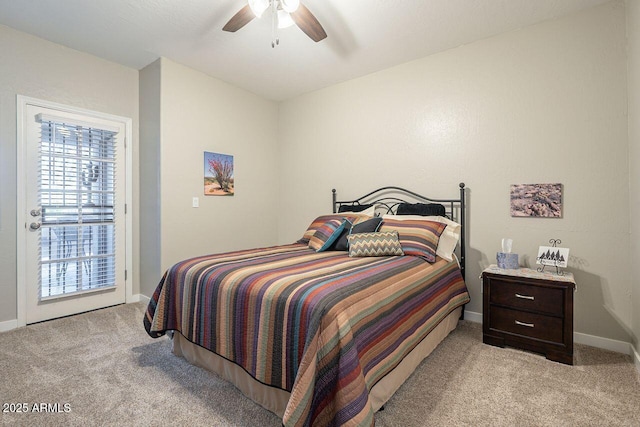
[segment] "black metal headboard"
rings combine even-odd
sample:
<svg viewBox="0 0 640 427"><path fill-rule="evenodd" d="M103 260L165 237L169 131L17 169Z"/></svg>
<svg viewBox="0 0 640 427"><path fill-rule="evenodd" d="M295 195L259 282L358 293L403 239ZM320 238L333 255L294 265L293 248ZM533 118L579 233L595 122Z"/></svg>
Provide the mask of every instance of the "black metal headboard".
<svg viewBox="0 0 640 427"><path fill-rule="evenodd" d="M465 277L466 229L465 188L465 183L459 183L459 198L451 199L433 199L399 187L391 186L379 188L354 200L342 201L337 200L337 193L335 189L332 190L333 206L333 213L337 213L341 206L358 206L371 204L388 213L393 213L399 204L404 203L435 203L442 204L445 209L445 215L452 220L461 224L461 235L459 261L463 278Z"/></svg>

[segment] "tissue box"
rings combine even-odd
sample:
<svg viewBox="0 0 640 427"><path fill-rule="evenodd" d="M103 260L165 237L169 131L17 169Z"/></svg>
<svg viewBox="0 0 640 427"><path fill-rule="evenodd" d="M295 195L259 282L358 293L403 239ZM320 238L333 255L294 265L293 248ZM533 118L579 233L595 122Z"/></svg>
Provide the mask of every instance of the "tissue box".
<svg viewBox="0 0 640 427"><path fill-rule="evenodd" d="M504 269L518 269L519 267L518 254L513 253L509 253L497 252L497 267Z"/></svg>

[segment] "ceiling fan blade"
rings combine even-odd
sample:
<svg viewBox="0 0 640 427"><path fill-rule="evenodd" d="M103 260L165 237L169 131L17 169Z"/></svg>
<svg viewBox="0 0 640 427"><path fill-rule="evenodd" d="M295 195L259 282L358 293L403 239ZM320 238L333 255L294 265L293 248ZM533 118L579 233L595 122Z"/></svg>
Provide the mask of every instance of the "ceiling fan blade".
<svg viewBox="0 0 640 427"><path fill-rule="evenodd" d="M313 40L317 43L327 37L327 35L322 26L309 9L302 4L300 4L297 10L290 14L293 20L298 27Z"/></svg>
<svg viewBox="0 0 640 427"><path fill-rule="evenodd" d="M227 22L223 28L224 31L235 32L244 26L248 23L255 18L255 16L252 11L249 5L247 5L241 9Z"/></svg>

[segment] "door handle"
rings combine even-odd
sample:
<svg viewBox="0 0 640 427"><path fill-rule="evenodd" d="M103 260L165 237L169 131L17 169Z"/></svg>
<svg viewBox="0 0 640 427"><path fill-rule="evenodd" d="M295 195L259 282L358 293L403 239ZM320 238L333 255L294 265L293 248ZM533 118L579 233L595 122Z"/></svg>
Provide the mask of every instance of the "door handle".
<svg viewBox="0 0 640 427"><path fill-rule="evenodd" d="M40 229L41 225L41 223L38 223L32 222L29 227L30 229L34 231Z"/></svg>
<svg viewBox="0 0 640 427"><path fill-rule="evenodd" d="M41 209L33 209L30 211L30 215L34 217L42 216L41 215Z"/></svg>

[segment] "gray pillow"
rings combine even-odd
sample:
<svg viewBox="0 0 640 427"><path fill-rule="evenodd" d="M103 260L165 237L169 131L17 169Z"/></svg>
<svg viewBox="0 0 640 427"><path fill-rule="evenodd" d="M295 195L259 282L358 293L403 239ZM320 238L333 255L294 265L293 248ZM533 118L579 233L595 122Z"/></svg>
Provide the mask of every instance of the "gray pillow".
<svg viewBox="0 0 640 427"><path fill-rule="evenodd" d="M416 203L412 204L408 203L402 203L398 205L396 212L397 215L410 215L433 216L445 216L445 208L442 204L432 203L427 204L423 203Z"/></svg>
<svg viewBox="0 0 640 427"><path fill-rule="evenodd" d="M380 217L374 217L364 221L351 226L350 228L348 224L346 224L342 233L334 243L329 249L335 251L349 251L347 237L349 234L373 232L377 232L383 219Z"/></svg>

